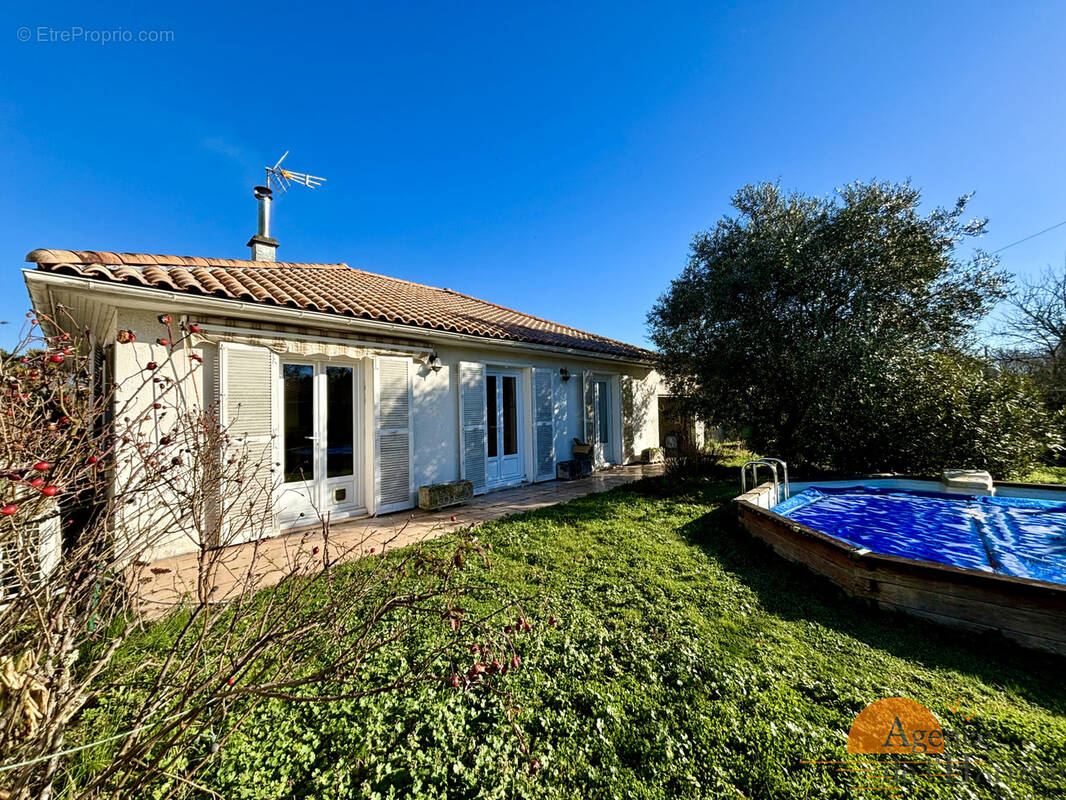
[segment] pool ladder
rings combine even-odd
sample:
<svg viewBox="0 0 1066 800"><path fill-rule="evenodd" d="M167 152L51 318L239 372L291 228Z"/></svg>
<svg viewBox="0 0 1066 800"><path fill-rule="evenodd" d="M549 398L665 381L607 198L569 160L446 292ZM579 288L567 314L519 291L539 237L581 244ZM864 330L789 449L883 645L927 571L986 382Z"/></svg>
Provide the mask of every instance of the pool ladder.
<svg viewBox="0 0 1066 800"><path fill-rule="evenodd" d="M758 485L757 473L759 467L765 467L770 470L774 486L774 495L775 501L773 505L788 499L790 495L788 468L786 462L777 458L765 457L746 462L741 469L742 494L748 492L747 475L750 467L753 488ZM783 487L783 497L781 492Z"/></svg>

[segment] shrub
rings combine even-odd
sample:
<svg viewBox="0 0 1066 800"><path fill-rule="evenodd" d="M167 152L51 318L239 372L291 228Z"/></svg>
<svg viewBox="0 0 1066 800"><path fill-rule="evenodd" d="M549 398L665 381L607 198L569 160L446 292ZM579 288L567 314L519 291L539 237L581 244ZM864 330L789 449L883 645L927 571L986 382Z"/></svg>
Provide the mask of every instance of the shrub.
<svg viewBox="0 0 1066 800"><path fill-rule="evenodd" d="M697 445L684 438L679 444L678 449L665 458L665 474L675 479L704 478L715 475L717 467L722 463L724 456L724 448L722 444L715 442L709 442L702 446Z"/></svg>
<svg viewBox="0 0 1066 800"><path fill-rule="evenodd" d="M995 367L990 361L957 353L939 352L919 354L900 354L847 393L849 403L826 409L818 424L808 431L819 460L835 469L852 472L887 471L932 474L951 467L985 469L998 479L1022 476L1048 452L1049 447L1058 441L1056 425L1044 408L1038 391L1028 378Z"/></svg>
<svg viewBox="0 0 1066 800"><path fill-rule="evenodd" d="M162 314L168 335L157 340L157 355L118 387L107 385L94 357L109 347L130 347L135 333L121 330L117 343L100 341L68 319L32 321L28 340L12 355L0 359L0 705L0 798L143 797L186 789L251 711L265 700L319 704L431 686L463 697L493 687L515 655L511 633L492 612L476 618L464 611L473 596L482 592L488 554L471 530L338 569L338 563L364 554L363 541L345 544L331 537L329 521L286 546L282 560L261 552L260 543L269 536L275 467L268 453L232 436L212 408L201 407L188 377L201 368L201 356L189 352L191 329ZM147 598L144 586L171 569L152 563L154 548L177 534L192 542L197 558L178 576L190 592L161 601ZM440 632L434 643L401 662L392 661L391 644L428 628ZM70 784L71 745L90 745L93 765ZM85 723L95 706L113 709L101 726ZM224 545L247 541L238 563ZM140 658L122 649L138 641ZM272 585L264 587L262 574L271 573Z"/></svg>

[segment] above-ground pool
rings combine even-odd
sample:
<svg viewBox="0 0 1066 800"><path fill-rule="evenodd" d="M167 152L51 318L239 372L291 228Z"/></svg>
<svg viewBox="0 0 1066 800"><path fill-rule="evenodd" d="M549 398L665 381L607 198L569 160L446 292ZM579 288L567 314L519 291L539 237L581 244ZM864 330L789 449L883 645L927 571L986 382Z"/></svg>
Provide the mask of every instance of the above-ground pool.
<svg viewBox="0 0 1066 800"><path fill-rule="evenodd" d="M772 511L821 532L876 553L935 562L968 569L1066 584L1066 498L1058 500L1000 496L977 496L870 486L831 487L813 486L772 507Z"/></svg>
<svg viewBox="0 0 1066 800"><path fill-rule="evenodd" d="M1066 488L997 483L991 495L974 495L935 481L894 478L865 478L857 480L791 484L793 497L781 501L777 482L764 483L735 498L741 524L748 532L770 545L777 554L825 577L852 596L889 609L971 631L990 631L1027 646L1066 655Z"/></svg>

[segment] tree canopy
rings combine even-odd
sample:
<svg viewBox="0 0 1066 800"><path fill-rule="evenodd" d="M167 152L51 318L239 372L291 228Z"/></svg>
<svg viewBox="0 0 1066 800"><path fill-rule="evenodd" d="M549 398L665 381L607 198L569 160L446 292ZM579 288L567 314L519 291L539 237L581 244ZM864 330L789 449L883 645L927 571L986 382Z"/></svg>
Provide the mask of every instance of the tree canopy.
<svg viewBox="0 0 1066 800"><path fill-rule="evenodd" d="M889 398L903 399L933 418L958 417L945 405L960 398L928 376L931 366L971 387L964 397L987 396L990 404L1029 391L1024 382L988 371L984 363L964 354L972 344L974 327L1008 292L1009 280L994 258L980 251L965 259L959 252L960 242L983 233L987 220L966 218L967 196L951 207L919 212L920 192L909 184L852 183L826 199L784 192L775 184L748 185L735 194L732 203L737 212L695 236L687 266L649 312L651 338L660 351L663 376L700 416L724 425L751 429L751 445L765 453L829 467L898 469L929 468L931 459L904 455L919 449L935 451L942 441L915 442L910 430L936 428L930 421L907 420L906 409L888 409ZM1025 417L1026 436L1041 436L1043 419ZM967 456L954 445L944 448L943 459ZM937 392L917 403L914 391ZM985 420L987 408L967 412ZM894 443L895 455L885 452L885 441ZM997 388L976 392L991 381Z"/></svg>

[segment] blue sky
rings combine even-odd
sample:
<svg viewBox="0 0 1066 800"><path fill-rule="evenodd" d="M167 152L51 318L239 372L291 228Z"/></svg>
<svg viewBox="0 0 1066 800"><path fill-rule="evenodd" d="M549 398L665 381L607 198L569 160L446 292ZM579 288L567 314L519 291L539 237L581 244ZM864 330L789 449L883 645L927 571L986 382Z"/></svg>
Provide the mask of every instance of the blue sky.
<svg viewBox="0 0 1066 800"><path fill-rule="evenodd" d="M20 273L26 252L43 247L243 257L256 220L251 187L262 180L262 168L289 148L289 167L328 177L319 191L293 190L275 205L275 233L284 260L334 261L458 290L627 341L645 342L645 313L682 266L692 234L715 223L738 186L763 179L819 195L855 179L912 179L932 206L974 189L973 212L992 218L983 246L990 251L1066 219L1066 162L1063 155L1066 5L1054 2L986 3L604 3L152 4L8 3L0 11L0 253L4 266L0 318L20 322L28 302ZM1066 226L1003 253L1004 266L1024 276L1064 262ZM170 44L38 41L72 29L174 32ZM17 324L0 327L0 346L10 346Z"/></svg>

